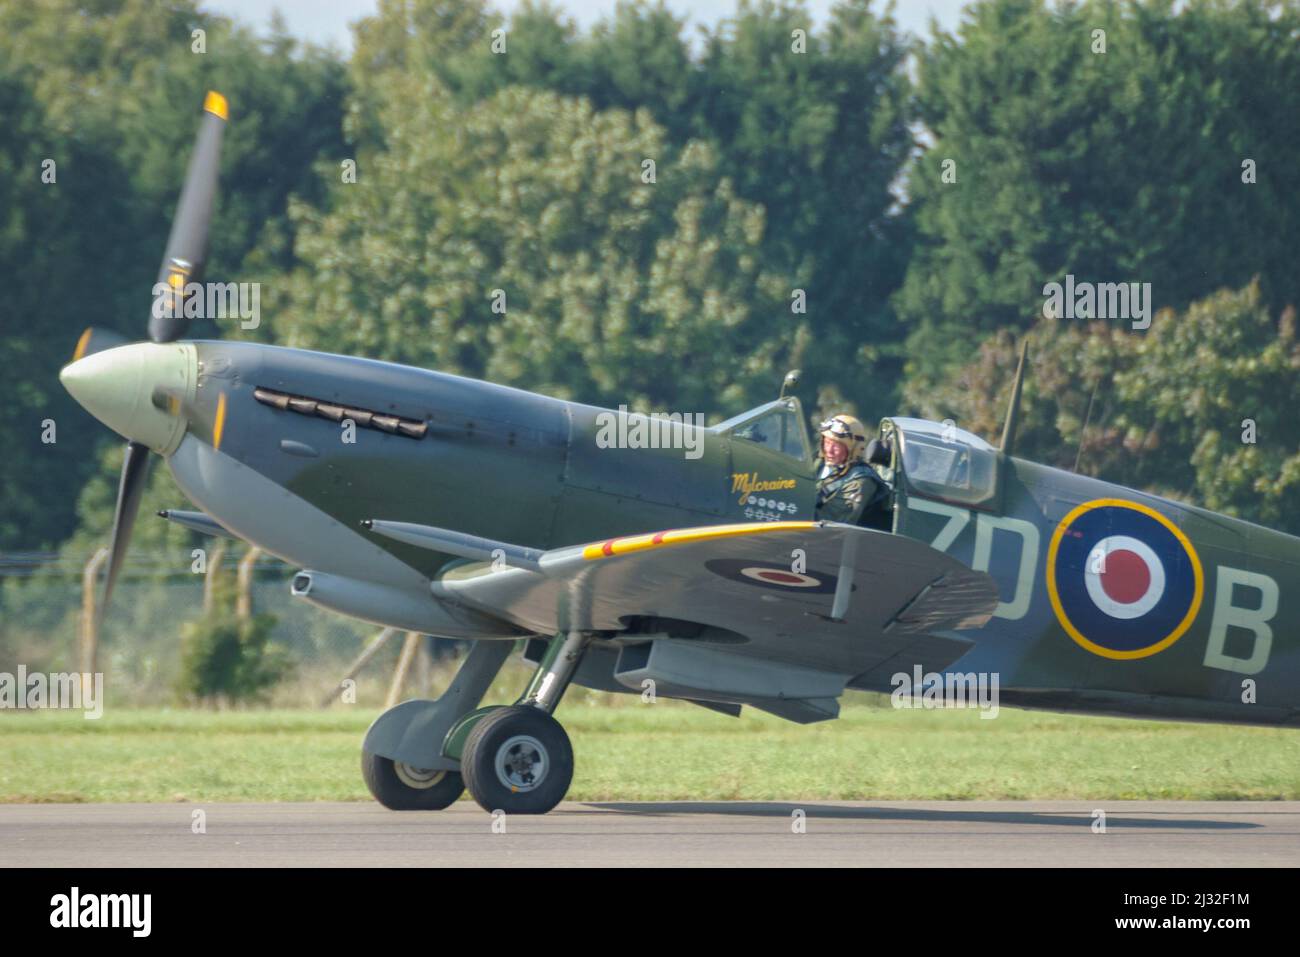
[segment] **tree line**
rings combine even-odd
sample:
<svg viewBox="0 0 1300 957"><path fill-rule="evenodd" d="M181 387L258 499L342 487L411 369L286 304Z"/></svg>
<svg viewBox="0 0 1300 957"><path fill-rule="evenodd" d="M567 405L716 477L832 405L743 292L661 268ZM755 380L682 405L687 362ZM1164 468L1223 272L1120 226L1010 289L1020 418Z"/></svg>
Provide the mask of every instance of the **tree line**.
<svg viewBox="0 0 1300 957"><path fill-rule="evenodd" d="M622 2L593 30L579 31L556 6L525 0L508 19L482 0L381 0L376 14L357 23L350 56L296 42L279 24L260 34L180 0L54 0L0 7L0 317L8 369L1 379L0 550L90 550L109 528L120 444L67 399L56 378L86 324L142 339L152 285L205 89L220 88L232 105L208 278L261 282L263 321L256 330L209 326L197 331L413 363L603 405L731 414L774 395L786 368L804 368L804 403L815 414L849 408L869 422L891 413L926 414L995 437L1021 336L1034 341L1020 454L1174 495L1299 532L1300 418L1291 414L1300 357L1292 306L1300 299L1300 201L1291 185L1300 138L1300 3L1235 0L1046 3L1041 0L974 0L955 29L914 38L869 0L842 0L820 26L793 0L741 0L730 18L694 37L663 4ZM1092 282L1149 283L1156 314L1146 331L1112 319L1043 317L1044 286L1070 275ZM144 519L135 547L184 545L186 532ZM180 504L165 469L156 469L145 508Z"/></svg>

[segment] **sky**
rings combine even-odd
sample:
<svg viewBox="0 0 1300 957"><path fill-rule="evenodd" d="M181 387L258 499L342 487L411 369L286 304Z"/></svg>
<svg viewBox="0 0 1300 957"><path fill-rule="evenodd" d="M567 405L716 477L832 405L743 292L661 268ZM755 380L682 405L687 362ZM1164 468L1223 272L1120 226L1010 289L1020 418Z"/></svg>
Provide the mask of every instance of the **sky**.
<svg viewBox="0 0 1300 957"><path fill-rule="evenodd" d="M349 23L374 12L378 0L217 0L207 0L202 6L211 11L237 19L264 30L273 9L279 9L291 33L300 38L324 45L333 45L345 53L351 50ZM898 0L894 16L901 28L918 35L929 35L928 23L933 15L945 29L955 29L965 0ZM668 6L680 15L688 15L687 36L692 35L696 24L712 25L735 9L735 0L667 0ZM583 29L612 13L617 0L557 0L558 5ZM807 0L815 27L825 22L834 0ZM514 0L495 0L494 7L510 12L517 4ZM873 9L883 10L884 2L878 2Z"/></svg>

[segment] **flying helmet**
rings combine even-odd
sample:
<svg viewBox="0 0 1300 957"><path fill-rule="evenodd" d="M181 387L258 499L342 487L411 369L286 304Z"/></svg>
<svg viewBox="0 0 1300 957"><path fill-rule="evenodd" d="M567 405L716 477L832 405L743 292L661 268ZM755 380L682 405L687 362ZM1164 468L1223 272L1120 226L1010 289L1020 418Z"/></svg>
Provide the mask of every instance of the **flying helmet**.
<svg viewBox="0 0 1300 957"><path fill-rule="evenodd" d="M825 420L819 425L818 430L822 437L828 437L844 445L847 449L846 464L861 460L866 443L866 431L862 422L855 417L847 414L838 414Z"/></svg>

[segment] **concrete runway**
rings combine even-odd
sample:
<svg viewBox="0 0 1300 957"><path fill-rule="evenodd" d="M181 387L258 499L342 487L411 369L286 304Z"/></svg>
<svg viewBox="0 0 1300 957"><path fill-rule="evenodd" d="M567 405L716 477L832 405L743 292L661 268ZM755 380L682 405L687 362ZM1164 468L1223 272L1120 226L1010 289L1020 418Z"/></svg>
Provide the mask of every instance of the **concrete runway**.
<svg viewBox="0 0 1300 957"><path fill-rule="evenodd" d="M505 818L505 833L493 833L493 818L466 800L443 812L391 812L371 803L36 805L0 805L0 866L134 867L241 866L307 866L334 867L566 865L617 866L1175 866L1300 866L1300 802L1034 802L566 803L546 816ZM194 810L206 812L206 835L191 832ZM1106 811L1106 834L1092 831L1094 809ZM793 833L795 809L804 810L806 833Z"/></svg>

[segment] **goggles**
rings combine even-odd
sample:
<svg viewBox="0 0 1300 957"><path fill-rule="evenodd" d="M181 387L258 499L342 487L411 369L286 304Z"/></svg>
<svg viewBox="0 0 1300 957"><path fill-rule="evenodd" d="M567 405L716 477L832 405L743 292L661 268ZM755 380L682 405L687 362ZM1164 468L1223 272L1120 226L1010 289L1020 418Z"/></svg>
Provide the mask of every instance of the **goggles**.
<svg viewBox="0 0 1300 957"><path fill-rule="evenodd" d="M866 436L854 435L849 425L838 418L829 418L820 424L818 430L822 434L828 433L835 439L846 441L863 441Z"/></svg>

